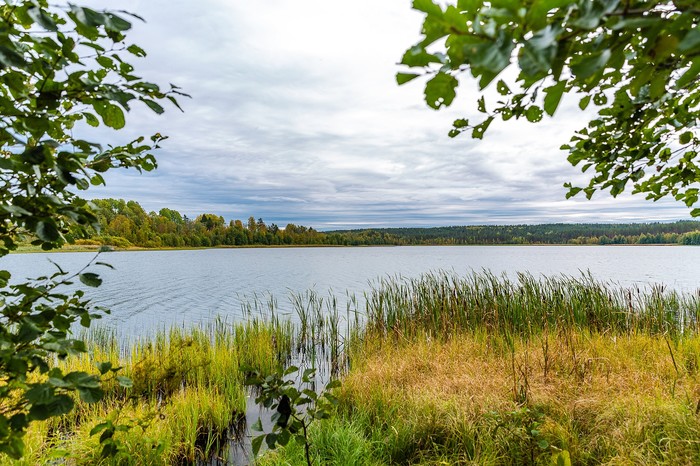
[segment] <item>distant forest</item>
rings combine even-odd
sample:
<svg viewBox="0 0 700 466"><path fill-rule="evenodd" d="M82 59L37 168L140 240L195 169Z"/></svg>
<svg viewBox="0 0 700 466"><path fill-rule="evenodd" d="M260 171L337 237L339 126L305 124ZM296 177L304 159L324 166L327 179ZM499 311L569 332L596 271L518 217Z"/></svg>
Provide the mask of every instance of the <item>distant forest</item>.
<svg viewBox="0 0 700 466"><path fill-rule="evenodd" d="M320 232L311 227L289 224L282 228L273 223L268 224L261 218L249 217L247 221L233 220L227 223L222 216L204 213L192 219L168 208L148 213L137 202L112 199L101 199L92 201L99 209L100 230L88 230L88 238L75 241L84 244L101 244L123 247L135 246L148 248L169 247L191 247L289 245L328 245L349 246L372 245L492 245L523 244L675 244L700 245L700 221L679 221L671 223L598 224L571 224L460 226L425 228L397 228L346 230Z"/></svg>

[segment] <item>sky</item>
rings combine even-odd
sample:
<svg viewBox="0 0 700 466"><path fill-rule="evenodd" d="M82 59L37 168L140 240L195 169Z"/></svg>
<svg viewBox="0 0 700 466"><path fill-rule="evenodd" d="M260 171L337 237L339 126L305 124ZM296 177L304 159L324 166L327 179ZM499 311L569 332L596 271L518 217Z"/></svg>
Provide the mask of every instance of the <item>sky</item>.
<svg viewBox="0 0 700 466"><path fill-rule="evenodd" d="M107 186L90 190L89 197L112 197L138 201L148 212L167 207L192 217L205 212L223 216L227 220L255 217L283 226L290 222L323 230L353 228L501 224L670 221L689 218L688 209L674 201L649 202L642 196L596 194L591 201L582 197L566 200L563 182L586 183L578 168L570 166L560 148L591 116L578 111L576 98L566 97L554 117L535 124L524 122L494 122L484 140L447 137L453 119L475 115L476 87L465 79L451 108L435 112L423 103L423 81L416 80L399 88L394 79L403 52L420 39L422 14L411 9L409 0L356 0L348 3L325 0L168 0L112 0L107 7L128 10L145 18L146 23L135 22L127 40L144 48L149 56L131 61L140 77L165 86L176 84L192 97L180 100L184 113L171 107L160 117L140 107L127 114L127 127L120 131L96 130L99 139L115 144L158 132L170 136L156 153L159 169L146 174L115 169L106 176ZM82 4L103 8L106 2L88 1Z"/></svg>

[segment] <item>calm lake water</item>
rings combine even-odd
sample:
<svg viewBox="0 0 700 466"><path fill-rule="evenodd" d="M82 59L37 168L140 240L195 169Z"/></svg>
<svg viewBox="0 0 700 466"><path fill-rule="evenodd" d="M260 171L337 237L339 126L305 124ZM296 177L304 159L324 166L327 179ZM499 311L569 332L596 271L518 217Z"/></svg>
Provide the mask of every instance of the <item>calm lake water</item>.
<svg viewBox="0 0 700 466"><path fill-rule="evenodd" d="M676 290L694 292L700 288L700 247L684 246L441 246L433 247L412 246L406 247L238 249L115 252L102 254L98 260L111 264L115 269L92 267L104 280L102 287L88 290L94 303L111 308L112 312L101 324L116 328L123 337L143 335L172 325L205 322L220 315L230 321L242 318L242 303L251 301L256 294L264 304L273 295L281 312L291 312L290 294L313 290L322 295L335 294L343 307L347 293L355 294L359 300L378 278L390 276L416 277L428 271L447 270L462 274L487 269L497 274L529 271L535 276L561 274L577 276L588 270L597 279L625 286L645 286L662 283ZM55 272L54 261L67 271L77 271L94 257L94 253L52 253L48 254L14 254L0 258L0 269L11 270L14 280Z"/></svg>

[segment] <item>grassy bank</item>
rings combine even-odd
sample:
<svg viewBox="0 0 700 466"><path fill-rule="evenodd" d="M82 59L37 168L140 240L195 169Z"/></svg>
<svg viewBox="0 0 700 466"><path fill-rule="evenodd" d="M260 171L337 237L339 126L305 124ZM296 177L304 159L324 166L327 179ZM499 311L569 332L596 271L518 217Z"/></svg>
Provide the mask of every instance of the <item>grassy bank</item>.
<svg viewBox="0 0 700 466"><path fill-rule="evenodd" d="M380 244L376 245L370 244L345 245L329 244L274 244L268 245L264 244L242 245L194 246L170 247L165 246L155 247L129 246L118 246L110 245L106 246L111 251L170 251L216 249L274 249L311 248L384 247L434 246L449 247L482 246L494 247L507 246L520 246L524 247L531 246L571 246L575 247L586 246L600 246L599 244L543 243L525 244L469 244L465 245L453 244L430 244L426 245L398 244ZM59 249L50 251L51 253L62 252L98 252L103 246L97 243L84 242L80 244L65 244ZM47 253L41 247L28 244L20 244L16 250L11 251L12 254L41 253ZM665 243L661 244L655 243L635 243L631 244L616 244L617 247L621 246L636 247L646 246L657 247L680 246L680 243Z"/></svg>
<svg viewBox="0 0 700 466"><path fill-rule="evenodd" d="M292 245L269 245L257 244L255 245L223 245L204 247L191 246L175 247L168 247L116 246L109 245L105 246L110 251L180 251L193 250L216 249L279 249L302 248L333 248L350 247L345 245L304 244ZM103 246L99 244L86 244L65 244L59 249L51 250L50 253L65 252L96 252L102 250ZM47 252L40 247L27 244L20 244L16 250L11 251L12 254L45 253ZM354 247L371 247L371 245L359 245Z"/></svg>
<svg viewBox="0 0 700 466"><path fill-rule="evenodd" d="M694 338L671 344L672 354L664 338L633 334L623 337L584 333L556 335L548 332L534 338L509 340L486 334L466 333L442 342L426 338L388 344L380 339L368 340L356 366L345 379L341 395L343 404L338 417L316 427L313 442L317 464L359 465L382 464L556 464L558 457L571 459L571 464L698 464L700 460L700 424L697 413L699 378L697 368L700 340ZM294 446L263 458L262 464L304 464L301 448Z"/></svg>
<svg viewBox="0 0 700 466"><path fill-rule="evenodd" d="M42 464L101 464L102 447L99 443L101 433L115 426L114 438L118 443L118 454L108 464L157 465L190 464L217 454L231 440L240 436L245 425L246 393L240 366L249 365L263 372L271 372L291 355L292 338L291 327L251 321L244 324L229 325L221 322L185 330L177 328L159 333L152 338L124 346L110 332L94 331L85 335L90 349L88 354L58 363L67 371L97 372L96 362L109 362L113 368L122 367L116 374L131 378L131 386L126 388L117 383L116 376L107 375L103 384L105 394L102 401L88 404L78 400L73 412L58 419L33 424L27 435L28 455L19 464L33 465ZM98 432L92 431L98 424L104 427Z"/></svg>
<svg viewBox="0 0 700 466"><path fill-rule="evenodd" d="M104 252L119 251L158 251L208 249L207 248L191 247L170 247L148 248L133 246L122 247L89 243L82 243L80 244L64 244L61 248L49 251L51 253L78 252L96 252L100 251ZM28 244L20 244L11 254L46 253L41 247Z"/></svg>
<svg viewBox="0 0 700 466"><path fill-rule="evenodd" d="M244 310L249 323L230 325L219 322L203 328L177 329L122 347L111 334L90 333L90 357L69 359L67 369L94 372L94 361L109 361L134 383L130 389L108 380L104 402L83 405L62 420L34 426L28 436L31 454L23 464L42 464L59 455L66 464L99 463L98 435L89 435L95 424L111 420L132 427L116 434L122 449L114 464L186 464L218 454L224 444L240 435L246 402L240 366L247 364L266 372L286 363L291 354L303 360L328 362L329 373L341 375L340 404L334 417L313 424L311 442L316 464L361 465L402 464L641 464L700 464L700 338L699 333L700 297L659 288L625 290L584 276L537 278L523 273L512 279L481 272L466 276L438 272L414 279L391 278L377 283L361 304L351 296L342 311L333 295L324 296L309 292L291 297L296 312L293 325L276 314L274 298L267 304L254 299ZM292 442L286 448L265 453L257 462L264 465L305 464L303 447Z"/></svg>
<svg viewBox="0 0 700 466"><path fill-rule="evenodd" d="M698 296L682 295L658 287L648 290L619 288L597 282L586 276L579 279L556 277L537 279L525 274L513 280L482 273L464 277L447 274L432 274L413 280L386 280L367 297L368 319L362 338L355 341L348 353L353 365L344 379L338 416L315 427L313 442L317 464L360 465L407 464L700 464L700 374L700 338L697 331ZM301 447L294 445L262 457L261 464L305 464Z"/></svg>

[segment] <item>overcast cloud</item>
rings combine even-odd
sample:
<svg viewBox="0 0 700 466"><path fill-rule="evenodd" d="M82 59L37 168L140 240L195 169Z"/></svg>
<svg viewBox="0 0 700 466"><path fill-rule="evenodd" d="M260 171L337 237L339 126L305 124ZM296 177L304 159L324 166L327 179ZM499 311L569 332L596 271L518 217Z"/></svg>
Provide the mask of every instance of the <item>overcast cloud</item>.
<svg viewBox="0 0 700 466"><path fill-rule="evenodd" d="M169 207L191 216L204 212L220 214L227 219L261 217L268 223L309 225L319 229L366 227L605 221L662 221L689 218L687 208L669 201L651 203L636 195L613 199L602 193L589 202L582 198L565 201L564 181L584 180L559 148L586 120L571 99L553 119L537 123L494 123L483 141L446 137L453 118L469 116L475 102L468 83L462 85L452 109L436 112L427 108L422 99L422 83L415 81L399 88L394 81L397 63L406 48L418 40L422 16L411 10L409 0L335 2L326 0L268 0L110 1L110 9L125 9L145 17L147 24L137 24L129 39L144 48L150 56L133 62L140 76L163 85L173 82L193 97L181 100L185 113L171 109L159 118L142 109L130 113L125 131L100 134L114 143L160 131L170 137L157 154L159 170L143 175L125 171L109 174L106 188L92 190L92 196L138 200L149 211Z"/></svg>

